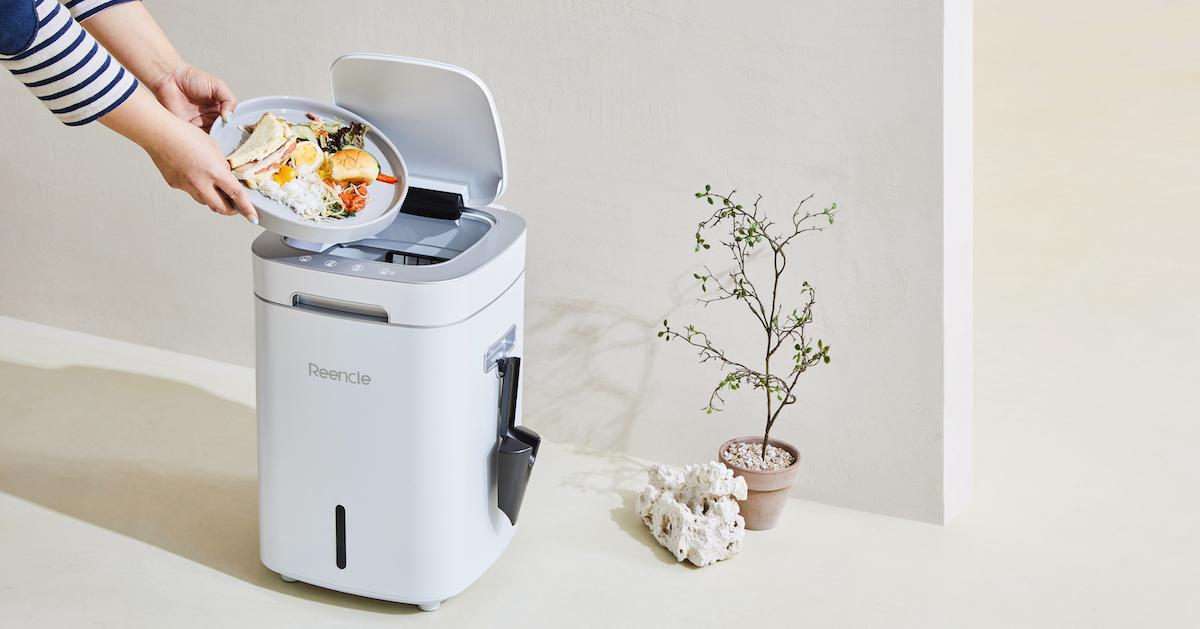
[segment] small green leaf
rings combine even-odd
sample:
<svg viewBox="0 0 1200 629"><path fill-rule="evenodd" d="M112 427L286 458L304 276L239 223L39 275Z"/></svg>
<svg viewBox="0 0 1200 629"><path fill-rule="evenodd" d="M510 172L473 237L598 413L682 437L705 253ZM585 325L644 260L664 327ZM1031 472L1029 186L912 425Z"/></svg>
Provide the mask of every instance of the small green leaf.
<svg viewBox="0 0 1200 629"><path fill-rule="evenodd" d="M712 197L708 197L707 200L710 205L713 205L714 203Z"/></svg>
<svg viewBox="0 0 1200 629"><path fill-rule="evenodd" d="M711 185L706 184L705 187L705 192L707 192L711 191Z"/></svg>

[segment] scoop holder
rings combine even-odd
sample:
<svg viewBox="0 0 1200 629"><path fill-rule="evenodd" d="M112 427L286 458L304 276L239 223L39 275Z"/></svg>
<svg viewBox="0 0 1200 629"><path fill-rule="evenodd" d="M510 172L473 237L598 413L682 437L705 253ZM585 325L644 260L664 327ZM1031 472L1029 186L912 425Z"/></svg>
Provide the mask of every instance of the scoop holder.
<svg viewBox="0 0 1200 629"><path fill-rule="evenodd" d="M516 425L516 415L520 361L520 357L507 357L497 361L501 379L500 402L500 420L505 428L500 440L497 459L497 500L499 509L504 512L512 524L516 524L526 489L542 438L531 429Z"/></svg>

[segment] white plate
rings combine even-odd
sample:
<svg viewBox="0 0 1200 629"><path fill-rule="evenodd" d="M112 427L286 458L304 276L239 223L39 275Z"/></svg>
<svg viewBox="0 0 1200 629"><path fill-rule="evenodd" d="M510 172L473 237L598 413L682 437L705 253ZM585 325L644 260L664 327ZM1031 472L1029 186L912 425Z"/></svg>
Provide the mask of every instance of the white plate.
<svg viewBox="0 0 1200 629"><path fill-rule="evenodd" d="M260 224L265 229L284 236L317 243L344 243L368 237L385 229L396 217L407 194L409 173L396 147L368 121L348 110L312 99L284 96L269 96L256 98L239 103L228 124L218 119L211 128L210 134L216 141L223 155L231 154L248 135L242 128L257 123L264 112L271 112L290 122L308 122L306 114L311 113L326 119L338 119L345 123L358 122L368 125L369 129L365 137L365 149L379 161L383 173L392 175L399 180L396 184L373 182L368 189L368 201L364 208L353 216L345 219L303 220L288 206L268 198L255 190L247 189L252 203L259 212Z"/></svg>

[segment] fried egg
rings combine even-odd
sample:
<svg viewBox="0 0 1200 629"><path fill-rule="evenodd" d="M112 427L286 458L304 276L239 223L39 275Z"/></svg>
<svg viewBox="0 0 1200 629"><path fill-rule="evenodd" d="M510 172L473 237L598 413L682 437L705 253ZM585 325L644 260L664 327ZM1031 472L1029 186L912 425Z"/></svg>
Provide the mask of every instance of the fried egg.
<svg viewBox="0 0 1200 629"><path fill-rule="evenodd" d="M325 160L325 153L313 142L299 142L291 155L291 163L298 173L308 173L315 172L321 167Z"/></svg>

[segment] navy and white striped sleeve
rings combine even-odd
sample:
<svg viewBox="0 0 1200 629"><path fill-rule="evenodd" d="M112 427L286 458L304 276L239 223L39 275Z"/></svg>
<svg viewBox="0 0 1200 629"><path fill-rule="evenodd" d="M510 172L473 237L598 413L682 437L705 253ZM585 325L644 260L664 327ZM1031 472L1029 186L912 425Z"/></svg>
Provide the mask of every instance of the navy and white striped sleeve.
<svg viewBox="0 0 1200 629"><path fill-rule="evenodd" d="M104 9L129 0L75 0L66 2L66 7L55 0L25 0L25 11L32 4L36 19L32 35L22 49L0 51L0 63L28 88L52 113L69 126L83 125L102 117L124 102L138 87L138 80L107 52L79 23ZM13 5L14 1L9 0L0 4Z"/></svg>
<svg viewBox="0 0 1200 629"><path fill-rule="evenodd" d="M133 1L135 0L64 0L63 4L71 13L77 22L81 22L94 15L110 7L120 4Z"/></svg>

